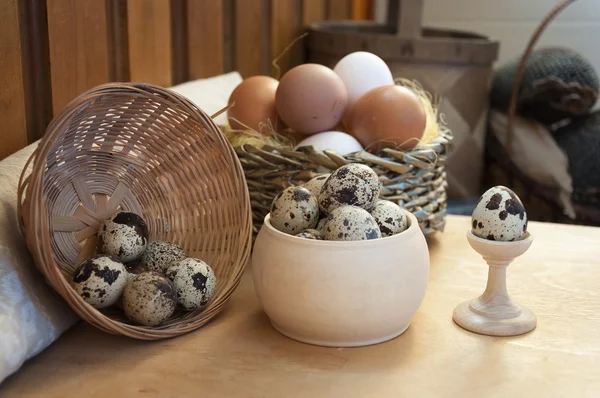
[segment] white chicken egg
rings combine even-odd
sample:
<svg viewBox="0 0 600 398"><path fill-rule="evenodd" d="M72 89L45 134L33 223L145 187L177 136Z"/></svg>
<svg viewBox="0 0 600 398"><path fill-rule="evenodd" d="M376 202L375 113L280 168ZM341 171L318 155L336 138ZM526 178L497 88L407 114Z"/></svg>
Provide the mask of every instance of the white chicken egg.
<svg viewBox="0 0 600 398"><path fill-rule="evenodd" d="M336 169L325 182L319 196L319 204L321 211L326 214L330 213L335 208L345 205L357 206L369 211L374 207L378 199L380 191L380 183L377 174L368 166L358 163L350 163Z"/></svg>
<svg viewBox="0 0 600 398"><path fill-rule="evenodd" d="M301 232L306 229L314 228L318 222L319 216L319 207L317 199L310 191L303 187L295 186L291 186L282 191L274 198L270 211L270 221L272 226L276 229L282 232L293 235Z"/></svg>
<svg viewBox="0 0 600 398"><path fill-rule="evenodd" d="M391 236L406 230L408 222L407 223L407 218L401 207L391 201L385 200L379 200L371 212L371 214L375 219L381 231L383 237Z"/></svg>
<svg viewBox="0 0 600 398"><path fill-rule="evenodd" d="M144 272L136 276L127 283L123 292L122 300L122 304L125 315L131 320L146 326L155 326L165 321L174 313L177 302L177 293L173 282L163 275L152 271Z"/></svg>
<svg viewBox="0 0 600 398"><path fill-rule="evenodd" d="M303 187L310 191L315 197L318 201L319 195L320 193L324 184L327 179L327 178L332 174L328 173L313 178L304 184Z"/></svg>
<svg viewBox="0 0 600 398"><path fill-rule="evenodd" d="M188 311L199 309L205 307L215 294L217 281L215 274L211 267L203 261L195 258L186 258L170 267L166 272L166 276L173 282L177 291L178 302L179 306Z"/></svg>
<svg viewBox="0 0 600 398"><path fill-rule="evenodd" d="M373 216L363 209L355 206L342 206L335 209L330 213L324 226L324 236L326 240L343 241L348 241L369 240L381 238L381 232Z"/></svg>
<svg viewBox="0 0 600 398"><path fill-rule="evenodd" d="M472 233L477 236L484 239L499 241L513 241L522 239L527 232L528 218L523 204L516 194L508 188L503 186L495 186L486 191L480 198L472 214Z"/></svg>
<svg viewBox="0 0 600 398"><path fill-rule="evenodd" d="M108 255L99 255L91 258L80 265L73 275L73 287L82 298L89 304L96 308L105 308L115 304L121 295L126 285L129 275L124 265L117 259Z"/></svg>
<svg viewBox="0 0 600 398"><path fill-rule="evenodd" d="M301 141L296 147L297 148L304 146L312 146L316 149L321 151L328 150L334 151L343 156L352 153L361 151L363 148L359 141L352 136L346 133L338 131L329 131L312 135Z"/></svg>
<svg viewBox="0 0 600 398"><path fill-rule="evenodd" d="M340 60L335 66L333 70L342 80L348 92L348 107L350 108L362 95L375 88L394 84L394 78L387 64L379 57L371 52L359 51L347 55Z"/></svg>

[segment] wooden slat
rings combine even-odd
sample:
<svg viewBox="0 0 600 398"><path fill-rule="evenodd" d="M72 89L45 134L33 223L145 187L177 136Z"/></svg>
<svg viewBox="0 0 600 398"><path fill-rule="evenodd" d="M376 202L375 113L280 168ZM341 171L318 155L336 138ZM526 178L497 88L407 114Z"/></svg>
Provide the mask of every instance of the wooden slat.
<svg viewBox="0 0 600 398"><path fill-rule="evenodd" d="M270 55L268 45L268 38L269 34L268 29L268 8L269 4L263 0L237 0L235 7L235 62L234 67L244 78L255 75L262 74L268 74L270 70Z"/></svg>
<svg viewBox="0 0 600 398"><path fill-rule="evenodd" d="M223 28L223 0L193 0L187 2L188 10L188 37L189 77L191 80L213 76L224 72L224 51Z"/></svg>
<svg viewBox="0 0 600 398"><path fill-rule="evenodd" d="M326 19L327 6L326 8L326 0L303 0L303 24L308 25L315 22L319 22Z"/></svg>
<svg viewBox="0 0 600 398"><path fill-rule="evenodd" d="M0 71L3 75L0 79L0 121L2 125L0 129L0 159L27 145L25 100L21 56L21 48L19 24L19 12L17 0L1 0L0 5Z"/></svg>
<svg viewBox="0 0 600 398"><path fill-rule="evenodd" d="M186 0L171 0L171 32L172 48L173 84L179 84L188 80L188 42L187 13Z"/></svg>
<svg viewBox="0 0 600 398"><path fill-rule="evenodd" d="M100 84L110 81L107 37L106 0L47 0L48 25L53 109L55 115L69 102L78 95Z"/></svg>
<svg viewBox="0 0 600 398"><path fill-rule="evenodd" d="M271 54L273 59L279 56L285 48L291 44L299 36L303 33L301 18L302 14L301 2L297 0L271 0L272 11L271 28ZM277 61L282 75L292 67L301 63L303 59L302 43L299 42L291 48ZM278 77L276 73L274 77Z"/></svg>
<svg viewBox="0 0 600 398"><path fill-rule="evenodd" d="M167 87L172 85L171 42L171 28L170 5L169 0L128 0L127 5L129 52L130 78L133 81L155 84L160 86Z"/></svg>
<svg viewBox="0 0 600 398"><path fill-rule="evenodd" d="M352 9L353 7L352 0L328 0L327 9L327 20L352 20Z"/></svg>
<svg viewBox="0 0 600 398"><path fill-rule="evenodd" d="M127 0L107 0L107 16L109 60L109 72L111 81L130 81L129 56L128 23L127 12Z"/></svg>

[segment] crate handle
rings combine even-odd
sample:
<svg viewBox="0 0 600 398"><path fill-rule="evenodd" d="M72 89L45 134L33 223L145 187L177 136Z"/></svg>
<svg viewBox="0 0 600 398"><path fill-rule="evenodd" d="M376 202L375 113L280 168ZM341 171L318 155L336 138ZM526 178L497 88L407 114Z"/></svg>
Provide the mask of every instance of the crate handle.
<svg viewBox="0 0 600 398"><path fill-rule="evenodd" d="M517 99L521 84L524 77L526 62L539 38L550 23L557 15L571 4L577 0L563 0L550 11L541 22L530 39L526 48L526 49L521 57L518 69L513 84L508 111L506 147L506 152L509 158L511 154L512 144L514 134L513 121L516 115Z"/></svg>
<svg viewBox="0 0 600 398"><path fill-rule="evenodd" d="M416 38L421 37L422 33L422 24L423 2L422 0L388 0L387 17L387 25L392 28L397 36L401 37Z"/></svg>

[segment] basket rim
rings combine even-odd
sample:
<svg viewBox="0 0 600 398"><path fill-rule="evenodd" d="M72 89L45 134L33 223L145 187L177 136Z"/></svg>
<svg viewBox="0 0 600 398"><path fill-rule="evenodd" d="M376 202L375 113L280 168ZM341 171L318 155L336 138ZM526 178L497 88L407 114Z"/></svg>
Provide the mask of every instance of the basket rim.
<svg viewBox="0 0 600 398"><path fill-rule="evenodd" d="M19 179L17 211L20 228L37 268L44 276L53 289L62 296L71 308L84 320L109 333L120 334L139 339L150 340L175 337L197 329L209 321L218 314L236 289L247 266L251 251L252 241L252 218L250 197L242 165L233 147L209 116L184 96L168 89L149 84L129 82L130 83L108 83L97 86L83 93L71 101L56 115L48 126L44 135L40 140L38 146L28 159ZM242 189L240 201L247 209L241 221L240 238L246 241L238 254L232 258L231 265L238 270L228 279L224 290L218 300L213 299L208 306L194 315L198 319L184 319L181 324L158 325L154 327L129 324L112 318L100 310L91 306L76 292L60 270L50 248L50 254L30 243L30 238L42 243L42 246L51 248L51 235L47 217L48 211L44 198L43 183L46 172L46 158L57 139L62 134L64 126L76 112L98 97L111 94L123 94L130 98L132 94L143 97L152 96L152 100L157 100L186 114L197 123L211 129L218 141L221 156L225 156L233 171L238 184ZM27 233L26 212L29 219L38 219L45 228Z"/></svg>

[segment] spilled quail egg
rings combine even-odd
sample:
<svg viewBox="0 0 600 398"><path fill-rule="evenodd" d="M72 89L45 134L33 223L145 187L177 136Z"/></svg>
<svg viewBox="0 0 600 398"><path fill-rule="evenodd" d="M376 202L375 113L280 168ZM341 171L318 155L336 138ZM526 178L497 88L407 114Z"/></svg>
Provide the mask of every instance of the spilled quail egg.
<svg viewBox="0 0 600 398"><path fill-rule="evenodd" d="M380 190L380 185L377 174L369 167L365 165L356 163L350 163L335 170L325 182L319 196L319 203L321 211L325 213L329 213L336 208L346 205L356 206L368 211L374 207L378 199Z"/></svg>
<svg viewBox="0 0 600 398"><path fill-rule="evenodd" d="M354 206L342 206L334 209L327 218L324 228L324 236L326 240L347 241L368 240L381 238L381 233L378 225L373 216L368 212L362 208Z"/></svg>
<svg viewBox="0 0 600 398"><path fill-rule="evenodd" d="M323 229L325 224L327 220L327 217L324 217L319 220L315 229L323 235Z"/></svg>
<svg viewBox="0 0 600 398"><path fill-rule="evenodd" d="M145 251L149 237L149 233L148 228L144 220L137 214L130 212L119 212L102 223L98 232L98 250L100 253L112 255L124 263L134 261Z"/></svg>
<svg viewBox="0 0 600 398"><path fill-rule="evenodd" d="M294 235L307 229L314 228L318 222L319 214L319 208L317 200L311 192L303 187L292 186L287 188L278 194L273 200L270 212L270 221L272 226L276 229L282 232Z"/></svg>
<svg viewBox="0 0 600 398"><path fill-rule="evenodd" d="M318 199L322 188L325 182L330 175L331 174L325 174L313 178L304 184L303 187L310 191L314 196Z"/></svg>
<svg viewBox="0 0 600 398"><path fill-rule="evenodd" d="M115 304L121 295L126 285L127 281L128 273L124 265L117 259L108 255L97 255L82 263L75 272L73 276L73 287L84 300L95 308L105 308Z"/></svg>
<svg viewBox="0 0 600 398"><path fill-rule="evenodd" d="M522 239L526 235L528 221L526 212L523 204L516 194L508 188L503 186L495 186L486 191L480 198L472 214L472 233L477 236L484 239L499 241L513 241Z"/></svg>
<svg viewBox="0 0 600 398"><path fill-rule="evenodd" d="M408 223L407 218L400 206L388 200L378 200L375 206L371 212L371 214L375 219L379 227L383 237L387 237L404 231L407 227Z"/></svg>
<svg viewBox="0 0 600 398"><path fill-rule="evenodd" d="M152 271L139 274L127 283L123 292L122 300L122 304L125 315L131 320L145 326L155 326L165 321L174 313L177 302L177 293L173 282L163 275Z"/></svg>
<svg viewBox="0 0 600 398"><path fill-rule="evenodd" d="M319 230L313 229L308 229L296 235L296 237L315 240L323 240L323 238L322 234Z"/></svg>
<svg viewBox="0 0 600 398"><path fill-rule="evenodd" d="M187 258L175 264L174 264L167 270L166 275L174 284L177 292L178 302L179 306L186 310L195 310L204 307L212 298L216 289L216 277L210 266L201 260L193 258Z"/></svg>
<svg viewBox="0 0 600 398"><path fill-rule="evenodd" d="M172 265L186 258L187 256L186 252L179 246L171 242L157 241L153 241L147 245L147 247L141 257L141 263L146 266L149 270L161 273L163 273Z"/></svg>

